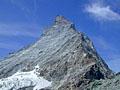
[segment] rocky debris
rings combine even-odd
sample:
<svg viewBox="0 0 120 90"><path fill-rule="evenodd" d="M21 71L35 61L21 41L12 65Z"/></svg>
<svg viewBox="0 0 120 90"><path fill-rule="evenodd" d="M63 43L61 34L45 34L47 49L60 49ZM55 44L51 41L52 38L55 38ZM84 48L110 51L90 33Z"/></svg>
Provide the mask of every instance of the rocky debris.
<svg viewBox="0 0 120 90"><path fill-rule="evenodd" d="M101 80L96 80L93 82L91 82L87 88L87 90L120 90L120 75L118 75L114 77L109 79Z"/></svg>
<svg viewBox="0 0 120 90"><path fill-rule="evenodd" d="M57 16L55 20L53 25L46 31L36 43L16 53L15 53L8 58L0 62L0 78L5 78L10 76L17 72L18 70L25 71L31 71L38 63L39 67L37 71L39 77L43 77L47 80L52 82L52 89L55 90L84 90L88 84L94 80L96 80L105 79L110 77L114 74L113 73L108 67L106 64L98 54L95 49L92 42L86 35L82 33L77 31L74 24L62 16Z"/></svg>

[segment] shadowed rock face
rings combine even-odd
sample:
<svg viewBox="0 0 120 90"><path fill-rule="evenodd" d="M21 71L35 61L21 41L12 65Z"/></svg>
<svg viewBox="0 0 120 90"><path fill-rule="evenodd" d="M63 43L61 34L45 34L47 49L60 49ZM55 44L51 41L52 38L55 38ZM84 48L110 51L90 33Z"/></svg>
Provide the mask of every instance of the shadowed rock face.
<svg viewBox="0 0 120 90"><path fill-rule="evenodd" d="M86 71L85 78L88 79L93 80L94 79L98 80L103 79L105 79L104 75L102 73L99 68L99 67L96 66L98 65L93 65L87 73Z"/></svg>
<svg viewBox="0 0 120 90"><path fill-rule="evenodd" d="M109 77L113 74L112 72L101 58L97 53L91 41L87 36L82 33L77 31L73 23L66 19L62 16L57 16L53 25L49 28L48 29L36 43L16 53L15 53L0 63L0 78L7 77L17 72L18 70L29 71L31 70L38 64L40 67L38 71L39 75L42 76L48 80L53 82L53 84L52 89L57 90L82 90L93 80L97 80L104 79Z"/></svg>

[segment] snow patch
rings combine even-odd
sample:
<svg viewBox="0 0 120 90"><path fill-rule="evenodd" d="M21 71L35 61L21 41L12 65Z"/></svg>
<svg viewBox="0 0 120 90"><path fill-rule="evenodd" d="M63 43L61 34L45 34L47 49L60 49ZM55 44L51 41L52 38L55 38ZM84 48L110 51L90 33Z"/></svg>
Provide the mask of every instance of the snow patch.
<svg viewBox="0 0 120 90"><path fill-rule="evenodd" d="M38 77L37 74L36 69L40 68L38 67L37 65L33 71L25 72L21 72L19 71L13 75L7 78L0 79L0 90L12 90L10 89L15 90L25 87L34 87L33 90L38 90L43 88L50 87L51 86L51 82L50 82L46 80L42 77Z"/></svg>
<svg viewBox="0 0 120 90"><path fill-rule="evenodd" d="M83 53L83 57L86 57L88 55L85 53Z"/></svg>

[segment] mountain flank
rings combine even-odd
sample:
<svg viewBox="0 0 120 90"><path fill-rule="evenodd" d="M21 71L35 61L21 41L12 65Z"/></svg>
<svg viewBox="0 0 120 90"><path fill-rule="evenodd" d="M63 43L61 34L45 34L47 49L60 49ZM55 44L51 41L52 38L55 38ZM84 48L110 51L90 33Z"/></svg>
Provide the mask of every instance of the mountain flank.
<svg viewBox="0 0 120 90"><path fill-rule="evenodd" d="M44 32L39 40L34 44L27 48L23 49L20 51L11 55L11 56L0 62L0 90L107 90L109 89L103 88L105 89L101 89L101 87L107 85L107 82L104 80L112 79L111 77L115 76L113 72L112 72L104 61L99 55L96 51L92 42L86 35L81 32L78 32L78 30L76 30L75 25L70 21L66 19L62 16L57 16L54 21L53 25ZM95 82L98 82L96 86L100 87L100 88L94 87L96 88L93 87ZM37 85L41 82L47 82L47 86L44 85L44 83ZM29 75L35 75L35 79ZM11 80L11 76L13 80L17 80L15 81ZM106 84L104 85L103 85L104 81ZM99 81L101 83L99 86ZM35 80L38 79L38 81ZM9 84L12 83L14 84ZM40 87L43 86L45 87ZM118 90L120 89L115 89Z"/></svg>

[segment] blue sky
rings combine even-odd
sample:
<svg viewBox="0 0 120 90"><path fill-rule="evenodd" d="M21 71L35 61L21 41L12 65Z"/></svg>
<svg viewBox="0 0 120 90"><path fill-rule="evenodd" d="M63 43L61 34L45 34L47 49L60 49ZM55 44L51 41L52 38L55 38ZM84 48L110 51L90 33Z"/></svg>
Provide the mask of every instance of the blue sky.
<svg viewBox="0 0 120 90"><path fill-rule="evenodd" d="M116 72L120 71L120 34L119 36L120 30L120 7L119 9L120 4L120 0L68 0L0 0L0 56L1 58L5 57L10 53L14 52L26 46L35 42L40 36L44 29L44 28L49 27L52 23L56 15L62 15L66 17L75 23L77 30L78 30L85 33L86 35L90 37L94 44L98 52L101 56L106 62L109 66L110 68Z"/></svg>

